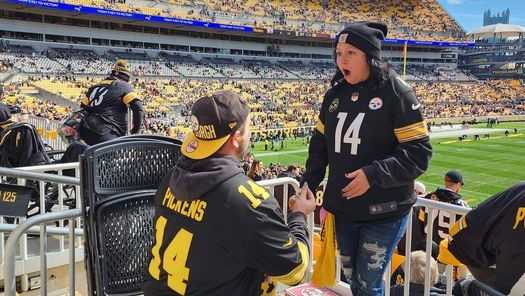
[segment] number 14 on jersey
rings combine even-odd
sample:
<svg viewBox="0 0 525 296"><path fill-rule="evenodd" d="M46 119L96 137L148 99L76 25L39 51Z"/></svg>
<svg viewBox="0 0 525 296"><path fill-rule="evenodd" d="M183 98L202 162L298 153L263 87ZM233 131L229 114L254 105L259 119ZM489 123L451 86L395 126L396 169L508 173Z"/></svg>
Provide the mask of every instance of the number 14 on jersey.
<svg viewBox="0 0 525 296"><path fill-rule="evenodd" d="M338 120L335 133L335 153L341 153L341 147L342 143L350 144L350 155L358 155L358 147L361 142L361 138L359 136L360 129L364 119L366 113L359 113L352 122L344 134L344 137L342 132L343 128L348 116L348 112L339 112L337 116Z"/></svg>

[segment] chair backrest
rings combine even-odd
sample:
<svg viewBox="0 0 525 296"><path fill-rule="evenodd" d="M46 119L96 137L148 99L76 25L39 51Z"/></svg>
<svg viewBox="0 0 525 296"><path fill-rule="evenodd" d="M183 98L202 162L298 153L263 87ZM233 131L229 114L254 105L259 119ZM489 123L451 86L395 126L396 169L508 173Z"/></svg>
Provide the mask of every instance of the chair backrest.
<svg viewBox="0 0 525 296"><path fill-rule="evenodd" d="M86 265L89 292L93 295L140 295L145 276L147 253L153 240L154 195L160 183L175 165L180 155L180 145L160 139L134 138L120 138L93 146L86 150L81 159L81 186L83 201Z"/></svg>
<svg viewBox="0 0 525 296"><path fill-rule="evenodd" d="M83 159L86 166L83 170L86 175L81 179L87 182L84 187L86 190L90 190L85 197L93 197L91 201L95 202L103 199L108 195L136 190L149 189L156 189L165 175L174 167L180 156L180 145L161 140L126 138L106 142L90 147L84 152Z"/></svg>
<svg viewBox="0 0 525 296"><path fill-rule="evenodd" d="M144 134L140 134L138 135L130 135L119 138L122 139L128 139L145 140L143 139L150 140L157 140L161 141L168 142L178 145L182 145L182 141L179 140L174 138L170 137L155 135Z"/></svg>
<svg viewBox="0 0 525 296"><path fill-rule="evenodd" d="M99 254L94 261L102 289L102 295L111 295L136 292L141 290L146 275L148 254L153 240L154 197L157 190L145 190L119 194L107 200L96 209L96 220L98 224L97 249L95 254Z"/></svg>

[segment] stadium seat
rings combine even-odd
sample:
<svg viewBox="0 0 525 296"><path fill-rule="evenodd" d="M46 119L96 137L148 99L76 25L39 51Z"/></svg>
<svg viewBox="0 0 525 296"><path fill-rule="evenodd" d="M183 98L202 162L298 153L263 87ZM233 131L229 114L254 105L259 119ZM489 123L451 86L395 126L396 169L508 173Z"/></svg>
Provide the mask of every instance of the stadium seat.
<svg viewBox="0 0 525 296"><path fill-rule="evenodd" d="M466 280L460 283L460 284L463 295L464 296L504 296L504 294L499 292L487 285L477 280Z"/></svg>
<svg viewBox="0 0 525 296"><path fill-rule="evenodd" d="M142 134L138 135L131 135L122 137L119 139L125 139L130 140L128 139L145 140L152 140L168 142L177 145L182 145L182 141L173 138L155 135L151 135Z"/></svg>
<svg viewBox="0 0 525 296"><path fill-rule="evenodd" d="M180 155L180 145L172 140L161 137L154 139L129 137L106 142L90 147L81 158L81 189L83 193L83 216L85 223L85 252L89 295L140 295L144 280L148 256L147 252L153 240L154 195L159 184L174 166Z"/></svg>

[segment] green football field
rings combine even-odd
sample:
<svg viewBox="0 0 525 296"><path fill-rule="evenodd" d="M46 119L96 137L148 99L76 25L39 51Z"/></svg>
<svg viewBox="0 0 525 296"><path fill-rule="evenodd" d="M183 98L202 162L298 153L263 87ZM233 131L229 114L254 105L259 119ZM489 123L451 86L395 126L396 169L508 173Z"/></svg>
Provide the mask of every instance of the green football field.
<svg viewBox="0 0 525 296"><path fill-rule="evenodd" d="M506 137L500 131L491 135L490 139L483 139L479 141L468 141L460 143L454 138L432 140L433 148L433 157L428 171L418 179L427 186L427 191L431 191L443 184L443 176L450 169L460 170L463 175L465 184L461 193L472 207L491 195L505 189L519 181L525 181L525 123L504 123L497 126L496 129L513 128L518 128L519 132ZM294 164L304 167L307 155L307 146L302 139L288 141L284 149L277 151L264 151L263 143L257 143L253 151L256 158L262 160L265 166L277 162L284 165ZM479 127L485 128L487 126L481 125Z"/></svg>

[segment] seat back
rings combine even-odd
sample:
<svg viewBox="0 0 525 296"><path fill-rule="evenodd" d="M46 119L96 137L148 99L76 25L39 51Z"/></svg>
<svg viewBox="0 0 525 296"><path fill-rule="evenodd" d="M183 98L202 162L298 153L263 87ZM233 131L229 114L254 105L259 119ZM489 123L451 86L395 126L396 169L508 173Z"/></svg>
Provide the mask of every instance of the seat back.
<svg viewBox="0 0 525 296"><path fill-rule="evenodd" d="M134 138L121 138L92 146L87 149L81 158L80 165L85 241L86 266L89 292L93 295L139 295L144 281L149 248L153 240L154 195L161 182L175 165L180 155L180 145L171 141L163 141L162 139Z"/></svg>

